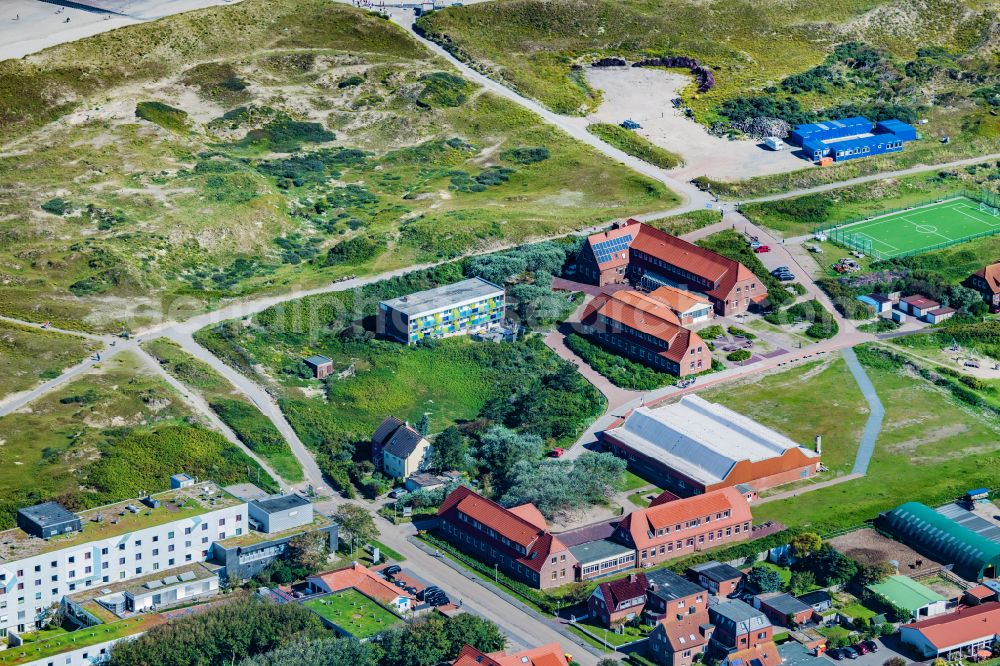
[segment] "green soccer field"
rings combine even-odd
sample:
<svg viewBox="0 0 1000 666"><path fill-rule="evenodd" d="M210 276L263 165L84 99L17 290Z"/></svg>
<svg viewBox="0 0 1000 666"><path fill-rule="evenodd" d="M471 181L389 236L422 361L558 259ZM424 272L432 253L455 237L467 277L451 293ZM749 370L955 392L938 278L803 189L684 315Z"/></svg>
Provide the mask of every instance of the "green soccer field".
<svg viewBox="0 0 1000 666"><path fill-rule="evenodd" d="M945 247L976 237L1000 233L1000 217L994 209L981 210L979 203L964 197L959 197L875 217L833 229L826 232L831 240L851 248L860 250L876 258L884 259L915 254Z"/></svg>

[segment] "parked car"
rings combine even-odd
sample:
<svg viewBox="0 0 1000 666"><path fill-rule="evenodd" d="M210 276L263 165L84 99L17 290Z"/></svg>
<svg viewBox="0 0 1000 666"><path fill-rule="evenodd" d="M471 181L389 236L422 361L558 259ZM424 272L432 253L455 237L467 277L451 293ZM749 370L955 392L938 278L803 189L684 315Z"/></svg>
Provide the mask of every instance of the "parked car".
<svg viewBox="0 0 1000 666"><path fill-rule="evenodd" d="M450 603L450 599L444 594L433 597L428 603L431 605L436 607L446 605Z"/></svg>
<svg viewBox="0 0 1000 666"><path fill-rule="evenodd" d="M842 649L846 657L853 660L858 658L859 656L858 652L851 647L844 647Z"/></svg>
<svg viewBox="0 0 1000 666"><path fill-rule="evenodd" d="M865 645L863 641L852 646L852 649L856 650L860 655L864 655L869 653L870 649Z"/></svg>
<svg viewBox="0 0 1000 666"><path fill-rule="evenodd" d="M879 647L878 643L872 640L861 641L868 648L869 652L879 652Z"/></svg>
<svg viewBox="0 0 1000 666"><path fill-rule="evenodd" d="M548 456L554 458L559 458L563 456L565 452L564 448L560 447L556 447L549 451Z"/></svg>
<svg viewBox="0 0 1000 666"><path fill-rule="evenodd" d="M761 245L753 249L757 253L765 253L770 252L770 250L769 246L765 245Z"/></svg>
<svg viewBox="0 0 1000 666"><path fill-rule="evenodd" d="M789 267L785 266L779 266L771 271L772 276L781 273L791 272L790 271Z"/></svg>
<svg viewBox="0 0 1000 666"><path fill-rule="evenodd" d="M827 655L831 658L837 661L843 660L846 656L843 650L839 648L835 648L827 651Z"/></svg>
<svg viewBox="0 0 1000 666"><path fill-rule="evenodd" d="M756 250L756 249L760 247L761 245L762 244L757 241L751 241L749 244L751 248Z"/></svg>
<svg viewBox="0 0 1000 666"><path fill-rule="evenodd" d="M407 491L403 488L394 488L389 492L388 496L392 499L397 499L403 496Z"/></svg>
<svg viewBox="0 0 1000 666"><path fill-rule="evenodd" d="M391 577L401 572L401 567L398 565L390 565L383 570L383 572L387 577Z"/></svg>
<svg viewBox="0 0 1000 666"><path fill-rule="evenodd" d="M781 282L794 281L795 279L795 275L791 273L784 273L776 276Z"/></svg>
<svg viewBox="0 0 1000 666"><path fill-rule="evenodd" d="M417 593L417 598L421 600L425 600L428 595L433 595L434 592L443 592L436 586L429 586Z"/></svg>

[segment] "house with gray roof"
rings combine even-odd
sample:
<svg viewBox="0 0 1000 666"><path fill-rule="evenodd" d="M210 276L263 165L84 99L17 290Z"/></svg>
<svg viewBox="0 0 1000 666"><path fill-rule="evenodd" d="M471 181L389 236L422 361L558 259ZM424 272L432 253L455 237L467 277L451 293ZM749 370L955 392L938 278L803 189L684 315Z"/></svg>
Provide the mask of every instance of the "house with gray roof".
<svg viewBox="0 0 1000 666"><path fill-rule="evenodd" d="M393 416L388 416L372 435L372 455L375 466L388 476L398 479L403 479L423 470L427 462L430 450L430 442L407 423Z"/></svg>
<svg viewBox="0 0 1000 666"><path fill-rule="evenodd" d="M716 627L711 641L716 644L722 652L737 651L755 647L760 644L773 641L773 625L763 612L740 600L728 600L709 607L709 622Z"/></svg>

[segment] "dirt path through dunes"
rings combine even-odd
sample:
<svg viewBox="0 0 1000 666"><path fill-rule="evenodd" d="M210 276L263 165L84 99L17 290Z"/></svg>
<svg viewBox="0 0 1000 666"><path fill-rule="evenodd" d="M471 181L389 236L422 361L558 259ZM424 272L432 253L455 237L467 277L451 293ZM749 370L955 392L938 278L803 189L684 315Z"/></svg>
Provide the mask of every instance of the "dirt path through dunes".
<svg viewBox="0 0 1000 666"><path fill-rule="evenodd" d="M603 92L602 102L595 112L586 117L587 123L603 122L617 124L630 118L642 126L637 133L654 143L681 156L686 164L670 171L671 175L683 181L702 175L718 180L740 180L755 176L799 170L809 167L809 163L793 155L791 150L773 151L762 147L752 140L735 141L710 135L703 126L688 118L672 106L670 100L679 96L681 91L690 81L684 74L661 69L624 67L592 68L586 70L587 83Z"/></svg>

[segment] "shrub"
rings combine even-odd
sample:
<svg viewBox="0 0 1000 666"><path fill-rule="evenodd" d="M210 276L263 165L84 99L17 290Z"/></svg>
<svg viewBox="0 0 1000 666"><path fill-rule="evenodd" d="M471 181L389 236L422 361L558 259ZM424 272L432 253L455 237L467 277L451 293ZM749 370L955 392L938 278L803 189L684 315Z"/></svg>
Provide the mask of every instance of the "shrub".
<svg viewBox="0 0 1000 666"><path fill-rule="evenodd" d="M792 305L784 311L776 312L764 316L768 322L780 325L802 322L812 322L805 332L806 335L815 339L830 339L838 333L839 327L831 314L816 299Z"/></svg>
<svg viewBox="0 0 1000 666"><path fill-rule="evenodd" d="M454 107L461 106L467 99L468 94L473 88L472 84L460 76L446 72L432 72L421 76L419 80L425 84L423 89L419 94L416 101L418 105L425 108L446 107Z"/></svg>
<svg viewBox="0 0 1000 666"><path fill-rule="evenodd" d="M726 358L730 361L735 362L741 362L749 359L752 355L749 351L745 350L738 350L728 354Z"/></svg>
<svg viewBox="0 0 1000 666"><path fill-rule="evenodd" d="M731 335L745 338L751 340L756 339L756 335L752 333L734 326L729 326L727 330Z"/></svg>
<svg viewBox="0 0 1000 666"><path fill-rule="evenodd" d="M671 169L679 166L684 163L680 156L652 143L643 137L632 131L610 123L597 123L588 125L587 130L591 133L624 152L656 166L666 169Z"/></svg>
<svg viewBox="0 0 1000 666"><path fill-rule="evenodd" d="M263 128L250 130L247 134L237 145L262 149L268 149L277 152L293 152L300 149L304 143L322 143L332 141L336 138L334 133L326 130L320 123L296 121L287 117L281 117L271 122Z"/></svg>
<svg viewBox="0 0 1000 666"><path fill-rule="evenodd" d="M550 153L548 149L544 147L517 147L501 153L501 158L521 164L529 164L544 161L550 157Z"/></svg>
<svg viewBox="0 0 1000 666"><path fill-rule="evenodd" d="M188 114L184 111L156 101L147 101L137 103L135 114L138 118L149 121L174 132L183 133L188 130Z"/></svg>
<svg viewBox="0 0 1000 666"><path fill-rule="evenodd" d="M341 242L331 248L328 252L325 264L328 266L344 264L353 265L361 264L374 258L383 252L387 248L384 240L376 240L363 236L357 236L351 239Z"/></svg>
<svg viewBox="0 0 1000 666"><path fill-rule="evenodd" d="M342 79L337 82L337 87L340 88L354 87L362 84L365 80L364 76L357 74L353 74Z"/></svg>
<svg viewBox="0 0 1000 666"><path fill-rule="evenodd" d="M67 200L60 197L55 197L43 203L40 207L45 211L55 215L61 216L73 211L73 205Z"/></svg>

